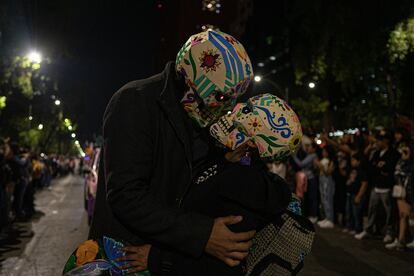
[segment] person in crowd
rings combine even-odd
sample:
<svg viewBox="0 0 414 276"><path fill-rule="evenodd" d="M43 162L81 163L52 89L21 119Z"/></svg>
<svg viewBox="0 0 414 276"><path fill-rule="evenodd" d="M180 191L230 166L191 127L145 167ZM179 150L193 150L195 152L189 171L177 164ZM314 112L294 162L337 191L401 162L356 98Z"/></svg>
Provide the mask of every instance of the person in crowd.
<svg viewBox="0 0 414 276"><path fill-rule="evenodd" d="M286 179L287 173L287 166L286 162L282 161L271 161L273 162L268 162L267 165L268 168L271 173L276 174L283 178L284 179Z"/></svg>
<svg viewBox="0 0 414 276"><path fill-rule="evenodd" d="M335 183L334 208L335 219L337 223L341 225L345 225L345 219L346 195L346 182L350 166L350 158L352 150L352 135L348 134L345 134L337 141L329 137L328 133L324 132L321 136L322 141L326 144L332 146L337 153L337 166L334 172L333 176Z"/></svg>
<svg viewBox="0 0 414 276"><path fill-rule="evenodd" d="M394 141L393 145L394 149L398 150L400 146L400 145L410 143L410 135L407 129L402 127L398 127L394 132Z"/></svg>
<svg viewBox="0 0 414 276"><path fill-rule="evenodd" d="M407 244L406 237L409 230L409 222L408 224L409 217L412 212L412 207L414 203L414 185L412 177L413 175L413 160L412 149L409 145L400 143L399 148L401 156L395 168L395 184L393 188L393 197L397 199L397 203L399 212L399 231L398 238L392 243L385 245L386 249L393 249L402 250L406 247L414 249L414 240Z"/></svg>
<svg viewBox="0 0 414 276"><path fill-rule="evenodd" d="M10 210L11 188L12 182L11 180L12 174L11 170L6 161L6 157L8 153L8 144L2 144L0 148L0 234L1 236L8 227L9 227L10 223L9 210Z"/></svg>
<svg viewBox="0 0 414 276"><path fill-rule="evenodd" d="M346 184L346 227L342 232L347 233L354 235L361 233L363 230L363 219L365 203L367 199L368 177L367 179L366 169L363 164L364 164L364 156L359 153L354 153L351 158L351 168Z"/></svg>
<svg viewBox="0 0 414 276"><path fill-rule="evenodd" d="M377 222L378 217L377 216L380 203L384 207L386 214L386 233L383 240L385 244L393 241L393 235L394 231L393 226L393 215L391 191L394 183L394 175L395 167L399 157L397 151L391 147L392 138L389 132L382 131L376 137L378 150L377 150L374 155L371 162L372 172L373 176L372 181L373 188L370 195L368 214L368 224L365 229L354 237L358 239L362 239L374 234L374 228Z"/></svg>
<svg viewBox="0 0 414 276"><path fill-rule="evenodd" d="M335 183L333 178L333 174L335 169L335 158L333 150L331 147L327 146L322 149L322 158L319 160L315 158L317 168L319 169L319 186L321 201L323 209L325 215L325 219L318 222L318 226L322 228L334 228L334 205Z"/></svg>
<svg viewBox="0 0 414 276"><path fill-rule="evenodd" d="M303 171L306 176L307 182L306 202L308 215L309 220L313 223L316 223L318 219L318 180L315 173L315 161L318 157L316 152L317 150L317 145L313 141L307 149L307 153L306 157L302 160L299 159L298 156L294 155L293 159L297 166Z"/></svg>

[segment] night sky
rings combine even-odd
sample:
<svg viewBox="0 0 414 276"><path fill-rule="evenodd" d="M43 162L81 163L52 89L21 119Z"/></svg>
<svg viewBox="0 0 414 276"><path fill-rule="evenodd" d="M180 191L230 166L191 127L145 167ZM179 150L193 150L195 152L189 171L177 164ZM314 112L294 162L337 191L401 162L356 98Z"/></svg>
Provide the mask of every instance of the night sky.
<svg viewBox="0 0 414 276"><path fill-rule="evenodd" d="M48 75L58 80L59 91L55 93L61 100L65 116L69 117L78 125L77 134L81 140L90 140L93 136L101 134L102 115L111 96L123 85L130 81L150 76L163 70L165 63L169 60L174 60L176 52L190 35L199 32L201 24L216 22L223 31L231 33L244 43L254 65L255 53L264 50L254 46L259 44L256 37L266 30L255 26L265 26L267 15L271 16L265 1L256 1L241 34L237 35L229 31L226 24L236 24L234 10L231 2L236 0L223 1L222 14L205 16L201 11L201 1L187 0L154 1L147 0L143 1L79 0L66 1L46 0L3 0L9 3L9 17L12 27L11 36L5 38L11 50L17 55L36 49L51 60L50 64L43 65L42 69Z"/></svg>

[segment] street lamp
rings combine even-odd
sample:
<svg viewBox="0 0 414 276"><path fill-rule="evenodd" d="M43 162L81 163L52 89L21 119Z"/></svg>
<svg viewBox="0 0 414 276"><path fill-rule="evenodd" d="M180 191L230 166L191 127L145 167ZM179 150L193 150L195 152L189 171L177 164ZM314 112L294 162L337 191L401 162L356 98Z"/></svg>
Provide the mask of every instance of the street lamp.
<svg viewBox="0 0 414 276"><path fill-rule="evenodd" d="M30 121L34 119L32 118L34 117L30 116L28 118Z"/></svg>
<svg viewBox="0 0 414 276"><path fill-rule="evenodd" d="M39 130L42 130L44 126L42 125L44 124L39 124L38 127Z"/></svg>
<svg viewBox="0 0 414 276"><path fill-rule="evenodd" d="M309 82L308 86L310 86L308 87L312 89L315 88L316 84L313 82Z"/></svg>
<svg viewBox="0 0 414 276"><path fill-rule="evenodd" d="M70 124L68 127L68 130L72 130L73 128Z"/></svg>
<svg viewBox="0 0 414 276"><path fill-rule="evenodd" d="M61 101L57 99L58 100L54 100L56 101L54 102L56 106L59 106L61 103Z"/></svg>
<svg viewBox="0 0 414 276"><path fill-rule="evenodd" d="M41 63L42 59L41 54L39 52L35 51L31 51L27 56L30 62L35 63Z"/></svg>
<svg viewBox="0 0 414 276"><path fill-rule="evenodd" d="M75 138L76 136L75 132L74 134L73 132L71 135L72 138Z"/></svg>
<svg viewBox="0 0 414 276"><path fill-rule="evenodd" d="M254 79L255 82L260 82L262 79L262 77L260 76L255 76Z"/></svg>

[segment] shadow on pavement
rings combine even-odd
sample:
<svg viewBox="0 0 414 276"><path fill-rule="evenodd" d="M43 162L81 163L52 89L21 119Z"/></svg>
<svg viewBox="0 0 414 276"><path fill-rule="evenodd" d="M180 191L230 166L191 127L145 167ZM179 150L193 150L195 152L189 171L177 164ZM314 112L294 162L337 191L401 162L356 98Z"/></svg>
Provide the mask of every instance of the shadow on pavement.
<svg viewBox="0 0 414 276"><path fill-rule="evenodd" d="M30 220L23 222L14 222L11 226L0 238L0 268L4 259L21 256L27 244L31 240L35 233L32 230L32 222L38 221L41 217L45 215L42 211L37 211Z"/></svg>

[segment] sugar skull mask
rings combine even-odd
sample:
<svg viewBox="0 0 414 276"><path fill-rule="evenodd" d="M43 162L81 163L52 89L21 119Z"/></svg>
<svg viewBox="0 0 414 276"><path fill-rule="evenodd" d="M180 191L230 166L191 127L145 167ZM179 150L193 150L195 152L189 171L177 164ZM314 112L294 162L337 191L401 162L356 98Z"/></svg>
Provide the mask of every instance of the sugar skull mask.
<svg viewBox="0 0 414 276"><path fill-rule="evenodd" d="M188 88L182 100L182 103L186 111L201 127L205 127L218 119L227 110L231 110L235 104L237 98L245 92L253 76L252 66L249 58L243 46L234 38L227 34L209 29L210 30L191 36L178 53L176 61L176 69L185 79Z"/></svg>
<svg viewBox="0 0 414 276"><path fill-rule="evenodd" d="M272 160L280 160L297 150L301 144L302 132L300 121L295 113L282 99L270 94L263 94L251 98L245 103L240 103L235 106L232 112L219 118L219 120L211 126L210 131L211 135L217 139L220 143L233 150L250 140L256 144L260 157Z"/></svg>

